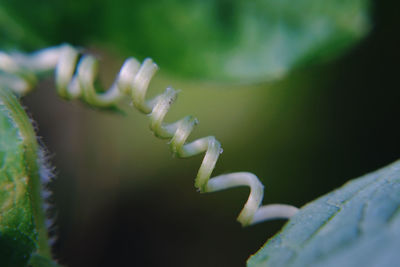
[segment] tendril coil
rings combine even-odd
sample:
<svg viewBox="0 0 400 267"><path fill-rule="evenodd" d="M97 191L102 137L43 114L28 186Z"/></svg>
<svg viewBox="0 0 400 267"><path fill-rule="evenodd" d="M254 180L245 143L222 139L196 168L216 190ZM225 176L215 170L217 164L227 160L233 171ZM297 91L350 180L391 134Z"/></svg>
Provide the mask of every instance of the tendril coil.
<svg viewBox="0 0 400 267"><path fill-rule="evenodd" d="M186 142L194 128L199 123L194 116L187 116L173 123L164 123L165 116L177 97L178 91L168 87L165 92L150 100L146 100L146 95L149 84L159 67L149 58L145 59L142 64L134 58L128 58L124 63L114 83L107 91L99 93L95 88L98 62L92 55L85 55L79 50L69 45L62 45L41 50L32 54L13 53L9 54L0 51L0 85L9 87L17 94L25 94L33 88L37 80L37 76L47 72L55 68L55 78L57 91L60 96L68 100L80 99L95 107L108 107L117 105L122 98L127 97L131 98L135 107L141 112L148 115L150 119L150 127L156 136L163 139L170 139L170 146L172 153L178 157L185 158L205 153L204 157L195 179L195 187L201 192L213 192L239 186L250 186L250 192L249 197L237 219L242 225L246 226L267 220L279 218L290 218L299 210L295 207L283 204L273 204L261 206L264 188L257 176L249 172L240 172L225 174L210 178L216 163L222 151L220 142L213 136L204 137L191 142Z"/></svg>

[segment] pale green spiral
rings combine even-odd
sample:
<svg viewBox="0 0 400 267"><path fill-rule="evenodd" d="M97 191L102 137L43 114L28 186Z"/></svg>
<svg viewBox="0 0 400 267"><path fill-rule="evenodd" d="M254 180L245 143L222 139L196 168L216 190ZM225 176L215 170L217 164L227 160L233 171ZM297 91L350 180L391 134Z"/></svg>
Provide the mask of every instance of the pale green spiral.
<svg viewBox="0 0 400 267"><path fill-rule="evenodd" d="M18 53L10 54L0 53L0 70L4 70L0 77L0 82L5 83L17 93L25 94L34 86L37 74L56 68L55 78L58 94L65 99L74 99L78 98L95 107L107 107L117 105L120 100L125 97L130 97L135 107L141 112L149 115L151 129L158 138L170 139L171 151L179 157L190 157L201 153L205 153L204 157L195 180L195 187L202 192L212 192L238 186L250 186L250 195L237 220L244 226L275 218L288 218L295 214L298 209L290 205L276 204L261 206L264 191L263 186L255 174L247 172L241 172L226 174L210 178L218 158L222 151L220 142L213 136L204 137L188 143L186 141L198 120L191 116L187 116L173 123L163 123L164 119L170 107L177 97L178 91L168 87L164 93L159 95L152 99L146 101L146 93L150 82L158 67L151 59L145 59L142 64L134 58L128 58L123 65L113 85L105 93L98 93L94 86L97 73L97 60L91 55L81 55L80 51L68 45L63 45L56 47L48 48L29 55Z"/></svg>

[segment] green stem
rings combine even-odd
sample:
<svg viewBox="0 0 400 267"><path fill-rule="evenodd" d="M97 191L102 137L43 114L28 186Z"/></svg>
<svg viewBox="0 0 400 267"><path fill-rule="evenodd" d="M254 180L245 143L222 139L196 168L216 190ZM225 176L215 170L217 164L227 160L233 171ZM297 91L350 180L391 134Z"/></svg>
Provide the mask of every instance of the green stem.
<svg viewBox="0 0 400 267"><path fill-rule="evenodd" d="M38 154L39 148L34 130L30 121L25 111L21 106L18 100L10 90L2 88L0 88L0 97L7 108L10 112L14 121L20 130L21 137L22 137L25 150L24 154L26 166L29 175L29 179L28 183L29 187L35 225L35 227L38 233L38 245L37 254L47 258L51 258L51 251L48 240L48 232L45 224L46 220L45 212L43 208L43 203L44 201L41 194L42 188L39 172L39 159Z"/></svg>

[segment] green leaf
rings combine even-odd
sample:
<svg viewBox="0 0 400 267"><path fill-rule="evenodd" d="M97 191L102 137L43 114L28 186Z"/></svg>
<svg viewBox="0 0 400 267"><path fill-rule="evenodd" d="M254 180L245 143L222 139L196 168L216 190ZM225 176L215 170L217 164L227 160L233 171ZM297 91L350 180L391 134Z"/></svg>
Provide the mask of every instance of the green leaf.
<svg viewBox="0 0 400 267"><path fill-rule="evenodd" d="M4 2L0 4L0 36L1 40L0 47L3 49L11 49L11 50L28 48L39 47L45 45L45 42L40 39L37 34L35 34L31 26L22 19L17 16L12 9L7 9Z"/></svg>
<svg viewBox="0 0 400 267"><path fill-rule="evenodd" d="M151 57L165 70L182 76L209 79L218 81L243 82L268 81L281 77L294 68L312 62L332 59L345 51L363 37L369 30L368 0L254 0L250 1L234 0L193 0L129 1L123 0L107 1L103 0L67 1L42 0L38 1L15 0L0 3L0 7L13 14L12 18L23 24L23 28L50 44L69 42L82 45L92 42L99 44L109 44L119 52L141 58ZM0 18L0 26L5 29L15 24L6 22L2 23ZM30 38L15 39L21 42L30 42ZM3 42L10 36L4 35ZM13 33L13 27L7 31Z"/></svg>
<svg viewBox="0 0 400 267"><path fill-rule="evenodd" d="M375 172L349 182L342 187L310 203L301 209L286 225L281 232L267 242L262 249L249 259L248 266L372 266L397 266L400 260L400 160Z"/></svg>
<svg viewBox="0 0 400 267"><path fill-rule="evenodd" d="M0 266L25 266L30 258L32 253L36 252L45 257L50 258L50 251L43 207L43 201L41 195L41 185L39 172L39 168L38 146L32 125L24 110L14 95L8 90L0 87L0 208Z"/></svg>
<svg viewBox="0 0 400 267"><path fill-rule="evenodd" d="M368 0L258 0L254 1L198 0L185 1L179 0L167 1L116 1L124 4L124 9L114 1L109 3L103 23L108 39L117 46L124 48L135 55L152 56L162 68L179 74L216 80L249 82L271 80L282 76L298 65L311 61L327 60L343 52L367 33L369 26L367 10Z"/></svg>

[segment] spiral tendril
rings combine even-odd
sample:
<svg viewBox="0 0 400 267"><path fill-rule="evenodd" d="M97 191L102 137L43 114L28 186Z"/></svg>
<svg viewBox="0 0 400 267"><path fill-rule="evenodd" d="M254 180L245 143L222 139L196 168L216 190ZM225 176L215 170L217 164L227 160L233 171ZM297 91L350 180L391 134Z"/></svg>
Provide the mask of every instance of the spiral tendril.
<svg viewBox="0 0 400 267"><path fill-rule="evenodd" d="M299 210L295 207L283 204L273 204L261 206L264 188L262 184L254 174L247 172L240 172L225 174L210 178L222 150L220 142L213 136L203 137L191 142L186 142L198 121L194 116L187 116L173 123L164 123L165 116L177 97L178 91L168 87L165 92L150 100L146 100L146 95L149 84L158 67L151 59L147 58L142 64L134 58L128 58L124 63L113 85L106 92L98 92L95 87L98 64L96 59L89 55L83 55L80 51L68 44L41 50L32 54L13 53L9 54L0 51L0 85L8 86L18 94L25 94L33 88L37 80L37 75L47 72L55 68L56 87L59 95L64 98L69 100L78 98L95 107L108 107L117 105L120 100L127 96L131 97L134 106L143 113L149 115L151 129L157 137L170 140L170 146L173 154L182 158L191 157L205 152L204 157L195 179L195 187L201 192L213 192L239 186L246 186L250 187L249 197L237 219L244 226L272 219L281 218L290 218Z"/></svg>

